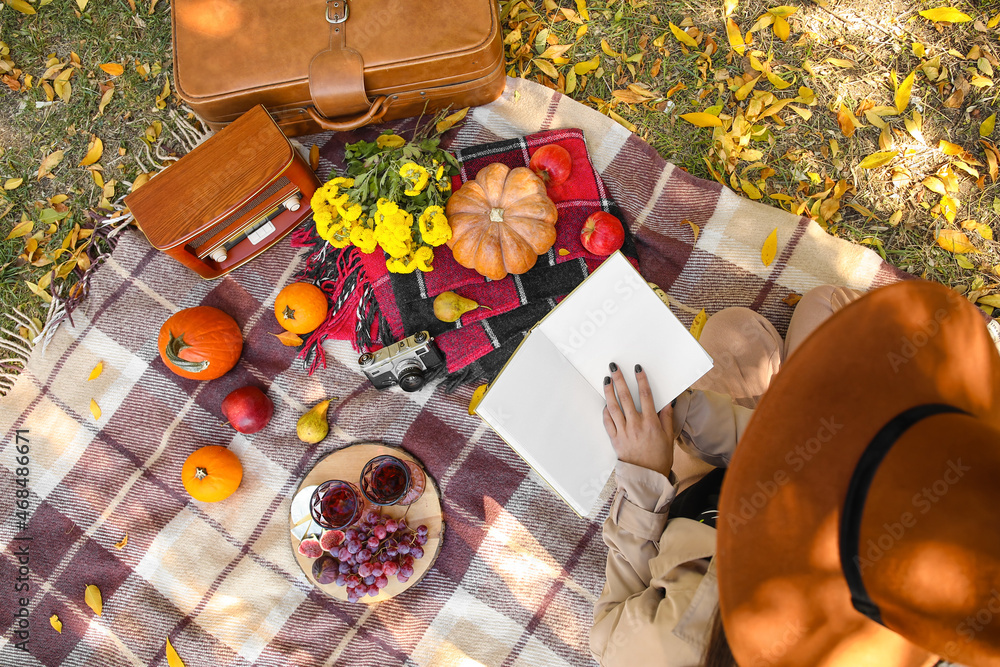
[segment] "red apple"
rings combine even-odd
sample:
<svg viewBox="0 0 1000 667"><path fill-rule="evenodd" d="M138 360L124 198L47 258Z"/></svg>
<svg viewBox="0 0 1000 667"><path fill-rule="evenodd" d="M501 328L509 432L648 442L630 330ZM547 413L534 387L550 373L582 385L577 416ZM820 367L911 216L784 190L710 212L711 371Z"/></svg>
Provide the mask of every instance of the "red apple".
<svg viewBox="0 0 1000 667"><path fill-rule="evenodd" d="M621 221L616 217L604 211L597 211L588 217L581 232L581 241L586 250L596 255L605 256L609 255L622 247L625 233Z"/></svg>
<svg viewBox="0 0 1000 667"><path fill-rule="evenodd" d="M529 163L529 169L541 178L547 187L555 187L561 185L569 179L572 168L572 158L566 149L556 144L547 144L538 149L532 156Z"/></svg>
<svg viewBox="0 0 1000 667"><path fill-rule="evenodd" d="M258 432L268 424L273 414L274 407L272 401L257 386L244 386L228 394L222 403L221 408L223 414L234 428L241 433L250 434Z"/></svg>

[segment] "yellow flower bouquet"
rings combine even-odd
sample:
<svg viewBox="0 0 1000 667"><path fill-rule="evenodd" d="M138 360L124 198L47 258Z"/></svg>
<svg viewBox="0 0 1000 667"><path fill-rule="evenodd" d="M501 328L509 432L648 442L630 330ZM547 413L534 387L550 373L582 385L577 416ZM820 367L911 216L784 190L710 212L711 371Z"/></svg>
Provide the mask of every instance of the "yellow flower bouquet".
<svg viewBox="0 0 1000 667"><path fill-rule="evenodd" d="M378 246L387 254L386 265L389 272L410 273L417 269L428 272L433 270L434 249L451 239L451 230L443 207L451 191L451 175L458 173L458 164L453 156L439 147L440 134L430 132L435 123L429 123L423 131L416 130L411 141L390 132L383 133L375 142L360 141L346 146L344 176L335 176L314 193L311 203L318 235L337 249L353 245L363 253L373 253Z"/></svg>

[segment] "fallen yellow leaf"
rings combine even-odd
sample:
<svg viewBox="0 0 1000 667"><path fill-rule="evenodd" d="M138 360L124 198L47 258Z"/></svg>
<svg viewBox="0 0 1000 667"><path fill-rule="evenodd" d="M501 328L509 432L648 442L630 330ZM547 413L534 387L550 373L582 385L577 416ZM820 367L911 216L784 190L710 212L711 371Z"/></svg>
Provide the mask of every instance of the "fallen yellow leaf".
<svg viewBox="0 0 1000 667"><path fill-rule="evenodd" d="M102 597L100 589L95 585L91 584L86 587L85 592L85 602L98 616L102 616L103 606Z"/></svg>
<svg viewBox="0 0 1000 667"><path fill-rule="evenodd" d="M24 178L10 178L5 181L3 188L5 190L11 190L15 189L20 186L23 182Z"/></svg>
<svg viewBox="0 0 1000 667"><path fill-rule="evenodd" d="M589 12L586 4L586 0L576 0L577 11L581 18L585 21L589 21Z"/></svg>
<svg viewBox="0 0 1000 667"><path fill-rule="evenodd" d="M704 327L708 320L708 316L704 307L695 317L690 328L690 332L695 339L699 340Z"/></svg>
<svg viewBox="0 0 1000 667"><path fill-rule="evenodd" d="M761 77L761 75L759 75L747 82L734 93L737 100L742 101L751 93Z"/></svg>
<svg viewBox="0 0 1000 667"><path fill-rule="evenodd" d="M765 266L770 266L776 256L777 250L777 227L767 237L762 247L761 256L762 261Z"/></svg>
<svg viewBox="0 0 1000 667"><path fill-rule="evenodd" d="M603 52L610 57L616 59L622 57L624 54L619 53L611 48L610 44L605 39L601 39L601 47Z"/></svg>
<svg viewBox="0 0 1000 667"><path fill-rule="evenodd" d="M309 159L310 167L314 170L312 171L317 171L319 167L319 149L318 144L313 143L310 147L309 155Z"/></svg>
<svg viewBox="0 0 1000 667"><path fill-rule="evenodd" d="M123 549L127 545L128 541L128 534L126 533L120 541L114 544L114 547L119 550Z"/></svg>
<svg viewBox="0 0 1000 667"><path fill-rule="evenodd" d="M694 242L696 245L700 232L700 227L694 223L689 220L685 219L682 220L682 224L688 224L692 229L694 237Z"/></svg>
<svg viewBox="0 0 1000 667"><path fill-rule="evenodd" d="M915 70L904 79L895 92L895 105L897 112L901 114L905 110L909 103L914 82Z"/></svg>
<svg viewBox="0 0 1000 667"><path fill-rule="evenodd" d="M33 15L37 13L35 9L29 3L24 0L6 0L7 5L21 13L29 15Z"/></svg>
<svg viewBox="0 0 1000 667"><path fill-rule="evenodd" d="M991 135L995 129L996 117L996 113L993 113L980 124L979 133L981 137L987 137Z"/></svg>
<svg viewBox="0 0 1000 667"><path fill-rule="evenodd" d="M993 235L992 228L985 223L981 223L971 219L962 222L960 226L964 229L972 230L978 233L983 238L987 240L993 240Z"/></svg>
<svg viewBox="0 0 1000 667"><path fill-rule="evenodd" d="M797 7L789 6L785 5L772 8L767 10L769 14L770 14L777 18L786 18L797 11Z"/></svg>
<svg viewBox="0 0 1000 667"><path fill-rule="evenodd" d="M481 401L487 390L489 384L483 384L474 391L469 403L468 410L468 415L476 415L476 409Z"/></svg>
<svg viewBox="0 0 1000 667"><path fill-rule="evenodd" d="M78 166L87 166L95 163L99 160L103 153L103 143L101 139L94 136L88 146L88 150L85 156Z"/></svg>
<svg viewBox="0 0 1000 667"><path fill-rule="evenodd" d="M898 151L892 150L894 151L883 151L874 153L868 156L859 163L859 167L866 169L874 169L882 166L891 161L894 157L898 155Z"/></svg>
<svg viewBox="0 0 1000 667"><path fill-rule="evenodd" d="M978 303L994 307L995 308L1000 308L1000 294L995 294L982 297L978 300Z"/></svg>
<svg viewBox="0 0 1000 667"><path fill-rule="evenodd" d="M751 200L758 200L762 198L762 194L759 189L746 179L740 179L741 188Z"/></svg>
<svg viewBox="0 0 1000 667"><path fill-rule="evenodd" d="M95 399L91 399L90 404L90 410L95 420L101 420L102 412Z"/></svg>
<svg viewBox="0 0 1000 667"><path fill-rule="evenodd" d="M922 184L932 191L942 196L947 195L947 190L943 182L938 177L930 176L923 180Z"/></svg>
<svg viewBox="0 0 1000 667"><path fill-rule="evenodd" d="M283 345L293 347L301 345L303 343L303 339L296 334L290 331L285 331L280 334L273 334Z"/></svg>
<svg viewBox="0 0 1000 667"><path fill-rule="evenodd" d="M726 18L727 30L727 35L731 48L740 55L744 55L745 46L745 42L739 27L732 18Z"/></svg>
<svg viewBox="0 0 1000 667"><path fill-rule="evenodd" d="M978 253L979 251L971 243L966 235L958 230L946 229L939 231L936 235L935 239L939 246L948 251L954 253Z"/></svg>
<svg viewBox="0 0 1000 667"><path fill-rule="evenodd" d="M858 123L852 112L843 104L841 104L837 112L837 120L840 128L845 137L851 137L857 128Z"/></svg>
<svg viewBox="0 0 1000 667"><path fill-rule="evenodd" d="M170 642L169 638L167 638L166 645L166 655L168 667L185 667L185 664Z"/></svg>
<svg viewBox="0 0 1000 667"><path fill-rule="evenodd" d="M697 42L687 33L670 21L669 26L672 33L679 42L691 47L697 47Z"/></svg>
<svg viewBox="0 0 1000 667"><path fill-rule="evenodd" d="M103 361L99 361L91 372L88 378L88 381L94 380L100 376L103 370Z"/></svg>
<svg viewBox="0 0 1000 667"><path fill-rule="evenodd" d="M43 159L38 171L37 180L41 180L45 176L50 175L52 169L54 169L62 160L64 156L64 150L57 150L47 156Z"/></svg>
<svg viewBox="0 0 1000 667"><path fill-rule="evenodd" d="M105 109L116 89L110 83L108 89L103 92L101 99L99 103L97 116L103 115Z"/></svg>
<svg viewBox="0 0 1000 667"><path fill-rule="evenodd" d="M570 252L570 251L564 248L560 248L557 253L561 256L565 256L571 253Z"/></svg>
<svg viewBox="0 0 1000 667"><path fill-rule="evenodd" d="M953 223L957 215L958 203L957 201L948 195L943 195L940 201L940 208L943 215L949 223Z"/></svg>
<svg viewBox="0 0 1000 667"><path fill-rule="evenodd" d="M49 620L50 624L57 632L61 634L63 625L57 614L52 614Z"/></svg>
<svg viewBox="0 0 1000 667"><path fill-rule="evenodd" d="M469 110L468 106L449 115L436 124L437 133L441 133L449 129L465 118Z"/></svg>
<svg viewBox="0 0 1000 667"><path fill-rule="evenodd" d="M99 65L100 69L109 74L113 76L118 76L124 73L124 69L123 65L116 63L106 63Z"/></svg>
<svg viewBox="0 0 1000 667"><path fill-rule="evenodd" d="M695 112L693 113L683 114L679 117L699 127L722 127L722 122L717 116L702 112Z"/></svg>
<svg viewBox="0 0 1000 667"><path fill-rule="evenodd" d="M592 59L578 63L574 67L574 72L579 76L588 74L597 69L600 65L600 56L596 55Z"/></svg>
<svg viewBox="0 0 1000 667"><path fill-rule="evenodd" d="M775 35L784 42L788 40L790 33L790 26L787 20L779 16L776 16L773 26L773 30Z"/></svg>
<svg viewBox="0 0 1000 667"><path fill-rule="evenodd" d="M30 235L33 229L34 221L30 220L24 220L14 227L5 239L8 240Z"/></svg>
<svg viewBox="0 0 1000 667"><path fill-rule="evenodd" d="M925 10L918 12L921 16L935 22L948 22L955 23L972 21L971 17L964 13L953 7L938 7L931 9Z"/></svg>
<svg viewBox="0 0 1000 667"><path fill-rule="evenodd" d="M391 134L382 134L376 138L376 143L378 147L382 149L387 148L395 148L403 146L406 142L404 138L398 135L389 133Z"/></svg>

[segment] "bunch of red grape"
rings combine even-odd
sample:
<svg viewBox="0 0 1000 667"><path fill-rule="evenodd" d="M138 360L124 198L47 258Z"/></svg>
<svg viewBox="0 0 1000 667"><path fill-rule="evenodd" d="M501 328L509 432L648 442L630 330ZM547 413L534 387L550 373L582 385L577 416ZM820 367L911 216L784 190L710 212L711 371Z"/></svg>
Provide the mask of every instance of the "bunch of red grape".
<svg viewBox="0 0 1000 667"><path fill-rule="evenodd" d="M375 511L368 511L362 521L344 531L326 529L318 539L311 537L302 540L298 549L303 556L317 559L312 566L313 577L321 584L334 584L347 587L348 601L357 602L366 595L374 597L388 585L389 577L394 576L401 583L406 583L414 573L414 562L423 556L428 537L428 527L422 524L410 530L404 519L387 518Z"/></svg>

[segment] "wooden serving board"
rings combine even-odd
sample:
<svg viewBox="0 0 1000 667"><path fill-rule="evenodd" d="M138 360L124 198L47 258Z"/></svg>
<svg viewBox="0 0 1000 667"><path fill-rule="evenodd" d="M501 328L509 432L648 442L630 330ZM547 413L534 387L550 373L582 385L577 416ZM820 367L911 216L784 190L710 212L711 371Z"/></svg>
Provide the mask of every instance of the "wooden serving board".
<svg viewBox="0 0 1000 667"><path fill-rule="evenodd" d="M347 588L333 584L319 584L312 575L312 566L315 560L302 555L298 550L300 539L296 533L302 534L303 526L308 526L304 534L318 537L323 529L308 518L308 502L295 502L301 492L306 500L311 494L310 487L315 487L325 481L337 479L347 481L357 486L361 472L366 463L376 456L387 454L415 463L423 469L423 465L405 450L376 443L354 444L333 452L320 460L298 485L290 509L290 538L293 554L304 574L318 589L337 599L347 601ZM414 574L406 583L398 583L395 576L389 577L389 583L376 597L366 596L359 601L368 604L374 604L396 596L418 583L435 562L439 553L444 531L439 490L434 480L424 468L426 483L423 495L408 507L390 506L380 508L382 515L405 519L410 530L422 524L428 526L428 541L423 547L425 556L413 562Z"/></svg>

